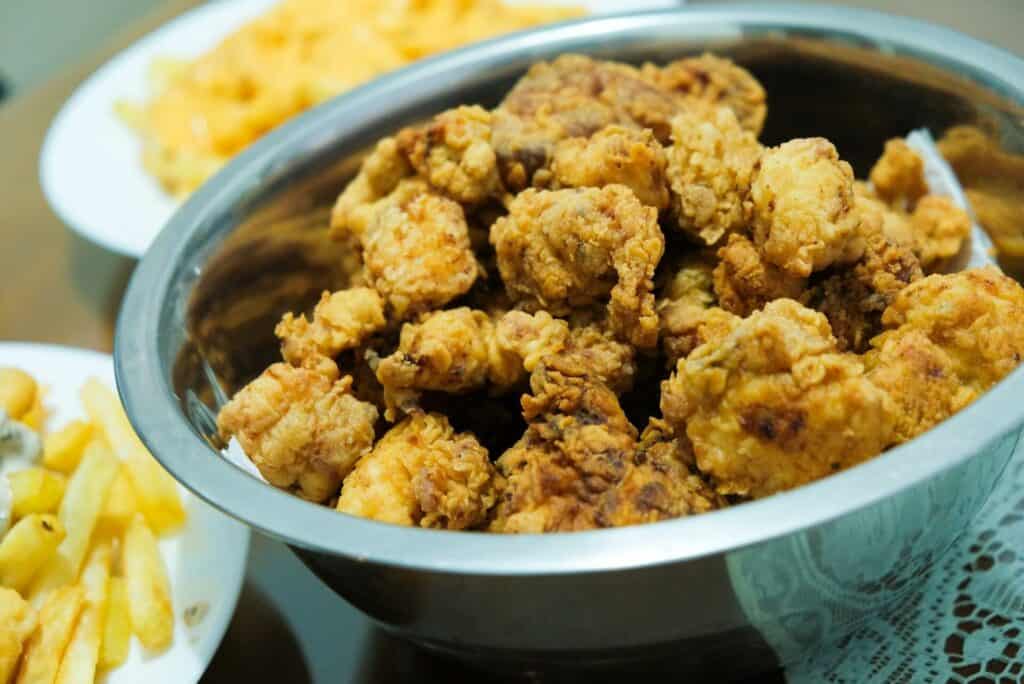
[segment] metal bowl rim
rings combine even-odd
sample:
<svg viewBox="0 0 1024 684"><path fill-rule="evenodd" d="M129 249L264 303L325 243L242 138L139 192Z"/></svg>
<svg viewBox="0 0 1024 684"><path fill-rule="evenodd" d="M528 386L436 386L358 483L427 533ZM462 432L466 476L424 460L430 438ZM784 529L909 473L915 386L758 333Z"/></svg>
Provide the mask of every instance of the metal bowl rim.
<svg viewBox="0 0 1024 684"><path fill-rule="evenodd" d="M898 495L975 456L1024 423L1024 368L1020 368L965 410L916 439L849 470L786 493L712 513L634 527L564 534L506 536L416 529L389 525L345 515L307 502L258 482L216 455L188 424L160 361L161 311L190 238L215 216L223 216L276 163L289 158L288 149L355 113L378 113L384 101L396 112L410 91L445 92L446 86L424 85L453 72L466 73L543 48L612 36L642 38L644 29L673 30L681 37L698 37L731 26L827 31L885 42L922 57L928 56L990 77L1012 90L1015 101L1024 103L1024 60L955 31L919 21L866 10L826 6L757 5L651 11L633 15L590 18L514 34L422 61L352 91L297 118L250 147L191 197L169 222L133 273L118 320L114 354L117 384L133 427L163 465L189 489L226 513L274 537L308 551L412 569L456 573L516 575L600 572L679 562L725 553L811 528Z"/></svg>

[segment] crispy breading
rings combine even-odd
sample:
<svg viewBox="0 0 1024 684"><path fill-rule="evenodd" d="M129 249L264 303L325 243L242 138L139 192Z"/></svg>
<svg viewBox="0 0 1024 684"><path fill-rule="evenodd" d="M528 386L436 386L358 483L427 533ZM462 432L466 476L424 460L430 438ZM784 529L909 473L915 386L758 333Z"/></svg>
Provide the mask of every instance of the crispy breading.
<svg viewBox="0 0 1024 684"><path fill-rule="evenodd" d="M416 406L420 391L427 390L455 393L464 393L488 384L501 388L511 386L523 377L523 361L514 351L501 346L492 320L486 313L466 307L426 314L416 323L408 323L403 326L398 347L393 354L381 360L376 368L376 376L384 389L387 408L386 417L393 421L399 412L407 412Z"/></svg>
<svg viewBox="0 0 1024 684"><path fill-rule="evenodd" d="M555 148L552 163L553 187L602 187L613 184L628 186L643 204L663 209L669 205L669 194L666 173L666 154L650 130L631 129L616 124L601 129L589 138L575 137L559 141Z"/></svg>
<svg viewBox="0 0 1024 684"><path fill-rule="evenodd" d="M746 316L759 309L769 302L781 298L799 299L807 286L806 279L792 275L776 265L766 261L761 251L745 236L733 233L726 244L718 250L719 263L714 270L714 292L720 307L739 316Z"/></svg>
<svg viewBox="0 0 1024 684"><path fill-rule="evenodd" d="M389 195L350 213L354 218L336 228L336 237L357 242L362 250L367 284L376 289L387 302L389 317L403 320L442 306L468 291L482 270L471 248L468 227L462 207L458 203L434 193L419 178L400 181Z"/></svg>
<svg viewBox="0 0 1024 684"><path fill-rule="evenodd" d="M673 376L663 383L661 406L666 422L691 441L699 470L708 476L720 494L762 497L806 483L876 455L893 441L895 405L889 395L864 377L863 363L855 355L838 353L825 316L783 298L741 320L737 319L731 332L722 339L699 347L679 363Z"/></svg>
<svg viewBox="0 0 1024 684"><path fill-rule="evenodd" d="M530 186L546 187L551 179L550 165L556 144L563 139L577 137L588 138L604 127L614 124L640 129L648 128L661 143L668 142L669 121L679 110L679 104L673 95L644 80L636 68L623 64L594 60L584 55L561 55L551 62L535 63L517 83L494 112L492 143L497 155L502 178L507 188L514 192Z"/></svg>
<svg viewBox="0 0 1024 684"><path fill-rule="evenodd" d="M766 150L762 157L751 188L753 207L753 239L769 262L776 264L794 276L805 277L832 264L853 261L860 256L860 243L856 239L860 218L854 207L853 171L849 164L840 160L833 144L822 137L792 140L777 147Z"/></svg>
<svg viewBox="0 0 1024 684"><path fill-rule="evenodd" d="M602 383L576 374L578 370L554 360L541 366L531 377L532 394L523 397L524 416L530 423L522 439L499 458L496 466L505 479L489 530L496 532L517 533L572 531L649 522L709 510L715 503L703 482L693 474L673 444L652 436L642 447L638 445L636 431L624 415L614 393Z"/></svg>
<svg viewBox="0 0 1024 684"><path fill-rule="evenodd" d="M956 255L970 235L972 227L970 218L964 210L953 203L948 197L935 195L926 195L918 201L910 218L910 222L915 242L914 249L924 269L931 270L940 266L948 259Z"/></svg>
<svg viewBox="0 0 1024 684"><path fill-rule="evenodd" d="M757 162L763 150L752 133L743 129L730 108L719 107L709 112L695 111L682 113L672 120L672 145L668 150L668 173L672 195L673 211L681 229L709 245L716 244L728 233L746 228L751 220L750 192Z"/></svg>
<svg viewBox="0 0 1024 684"><path fill-rule="evenodd" d="M879 197L889 204L904 210L912 210L920 198L929 193L924 173L924 160L901 138L894 138L886 142L883 153L870 170L869 179Z"/></svg>
<svg viewBox="0 0 1024 684"><path fill-rule="evenodd" d="M287 312L275 329L275 334L282 341L281 350L283 359L295 365L303 365L323 357L333 357L343 351L360 346L369 337L385 326L384 301L374 289L363 287L357 287L330 293L325 291L314 309L312 321L301 315L297 316Z"/></svg>
<svg viewBox="0 0 1024 684"><path fill-rule="evenodd" d="M479 106L461 106L436 115L432 121L424 126L405 129L397 135L397 146L420 176L428 181L432 187L458 202L466 204L478 204L490 198L500 198L503 193L497 165L497 158L491 143L491 113Z"/></svg>
<svg viewBox="0 0 1024 684"><path fill-rule="evenodd" d="M668 269L669 275L666 281L661 284L657 304L660 323L659 331L662 349L670 368L674 368L676 361L685 356L702 342L704 326L714 323L717 300L713 285L714 253L707 251L694 251L676 259L674 264Z"/></svg>
<svg viewBox="0 0 1024 684"><path fill-rule="evenodd" d="M509 215L496 221L491 231L491 242L495 246L498 266L510 298L534 309L546 308L556 315L566 315L573 307L586 306L608 298L609 326L621 339L646 349L656 345L658 320L654 307L653 276L664 250L664 239L657 222L657 210L641 204L631 190L619 184L603 187L547 191L525 190L511 202Z"/></svg>
<svg viewBox="0 0 1024 684"><path fill-rule="evenodd" d="M728 59L705 53L699 56L681 59L660 67L650 63L645 63L641 69L642 76L659 87L675 94L690 109L695 105L726 106L731 110L744 129L758 137L762 129L767 115L766 92L758 80L749 72Z"/></svg>
<svg viewBox="0 0 1024 684"><path fill-rule="evenodd" d="M298 368L285 363L275 363L242 389L222 408L218 417L218 428L223 438L236 437L243 450L269 482L277 487L289 490L310 501L324 502L335 494L343 479L359 459L370 451L375 437L374 426L379 413L374 406L356 399L350 391L352 381L349 376L339 378L338 370L328 358L313 368Z"/></svg>
<svg viewBox="0 0 1024 684"><path fill-rule="evenodd" d="M393 524L457 530L469 529L483 524L496 499L497 476L486 451L471 433L455 433L445 416L433 413L409 416L386 433L369 454L360 460L353 471L345 479L337 505L338 511Z"/></svg>
<svg viewBox="0 0 1024 684"><path fill-rule="evenodd" d="M357 238L363 233L369 217L367 213L375 202L391 194L402 180L412 175L413 171L406 158L399 149L396 140L390 136L380 140L372 151L363 162L359 172L339 196L332 210L330 230L331 236L337 239L343 239L353 236Z"/></svg>
<svg viewBox="0 0 1024 684"><path fill-rule="evenodd" d="M921 331L950 357L954 371L963 385L979 393L983 392L1011 372L1024 359L1024 290L1018 282L1005 275L994 265L946 275L930 275L902 289L883 314L882 323L888 329L874 345L884 344L884 338L899 336L913 330Z"/></svg>

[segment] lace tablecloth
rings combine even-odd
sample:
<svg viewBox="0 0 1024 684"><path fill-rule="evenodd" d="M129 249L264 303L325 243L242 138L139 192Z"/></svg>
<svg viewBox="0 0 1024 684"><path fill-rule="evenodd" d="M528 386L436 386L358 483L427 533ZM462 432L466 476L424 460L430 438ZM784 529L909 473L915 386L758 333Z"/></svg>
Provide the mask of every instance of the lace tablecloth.
<svg viewBox="0 0 1024 684"><path fill-rule="evenodd" d="M971 527L921 581L920 588L908 594L890 609L875 616L851 636L818 653L787 671L787 678L795 684L826 682L838 684L876 682L896 684L926 682L1013 684L1024 682L1024 443L1022 439L989 500Z"/></svg>

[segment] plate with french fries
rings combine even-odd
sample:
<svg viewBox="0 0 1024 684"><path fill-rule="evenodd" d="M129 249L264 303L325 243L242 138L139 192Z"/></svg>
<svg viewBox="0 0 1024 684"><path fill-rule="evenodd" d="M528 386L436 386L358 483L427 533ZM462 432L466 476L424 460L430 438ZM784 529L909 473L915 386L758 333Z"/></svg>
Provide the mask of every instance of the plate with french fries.
<svg viewBox="0 0 1024 684"><path fill-rule="evenodd" d="M501 34L582 15L664 8L680 4L680 0L435 0L379 3L327 0L222 0L199 5L139 40L101 67L75 91L52 122L41 152L40 178L47 200L66 225L89 240L118 253L140 258L183 199L231 158L264 133L312 106L422 57Z"/></svg>
<svg viewBox="0 0 1024 684"><path fill-rule="evenodd" d="M77 349L31 344L0 343L0 684L62 684L100 682L111 684L191 684L201 677L225 633L241 590L249 542L249 530L188 493L158 464L132 430L115 391L112 361L108 355Z"/></svg>

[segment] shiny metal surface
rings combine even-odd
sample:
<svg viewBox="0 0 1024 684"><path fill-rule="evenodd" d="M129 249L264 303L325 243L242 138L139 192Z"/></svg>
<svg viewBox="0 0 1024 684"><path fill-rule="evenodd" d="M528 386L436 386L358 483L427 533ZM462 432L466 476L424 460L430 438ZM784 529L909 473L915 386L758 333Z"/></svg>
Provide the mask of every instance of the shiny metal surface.
<svg viewBox="0 0 1024 684"><path fill-rule="evenodd" d="M244 153L192 198L165 229L133 276L120 317L115 352L119 387L133 423L151 450L182 483L224 511L287 543L336 591L383 625L428 646L466 656L513 663L621 659L654 651L684 660L681 667L759 668L776 653L784 661L840 635L868 611L878 611L928 567L978 510L1012 452L1024 415L1024 371L1019 370L962 413L921 437L858 467L786 494L701 516L624 529L557 535L509 537L400 528L345 516L262 485L216 456L209 418L217 397L209 380L215 374L228 393L259 371L277 353L271 323L285 310L305 307L321 289L344 283L338 250L324 238L325 212L366 145L396 128L459 102L492 103L531 62L572 50L629 61L669 59L708 48L731 55L760 77L769 93L768 144L797 135L826 135L862 175L887 138L924 125L939 133L952 124L970 122L997 133L1009 149L1023 149L1024 61L953 32L919 22L849 9L757 6L676 11L589 20L513 36L426 61L332 101L273 133Z"/></svg>

